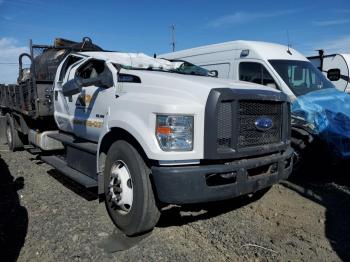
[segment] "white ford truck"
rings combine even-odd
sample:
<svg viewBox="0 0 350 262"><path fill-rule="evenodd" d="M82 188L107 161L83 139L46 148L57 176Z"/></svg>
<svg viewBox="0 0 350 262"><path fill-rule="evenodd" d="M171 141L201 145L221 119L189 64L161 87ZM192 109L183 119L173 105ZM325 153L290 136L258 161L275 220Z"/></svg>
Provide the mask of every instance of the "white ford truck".
<svg viewBox="0 0 350 262"><path fill-rule="evenodd" d="M31 52L20 56L20 73L17 85L0 85L0 104L5 124L0 126L5 129L10 150L33 147L39 149L40 158L67 176L86 187L98 187L98 192L105 202L107 210L115 225L128 236L151 230L157 223L163 204L183 204L224 200L261 191L288 177L292 168L292 150L290 146L290 103L288 97L279 91L249 83L240 83L212 77L210 71L184 62L172 62L162 59L155 59L142 54L107 52L92 44L90 39L85 38L82 44L56 38L54 46L30 45ZM23 57L27 57L32 61L30 69L22 69Z"/></svg>

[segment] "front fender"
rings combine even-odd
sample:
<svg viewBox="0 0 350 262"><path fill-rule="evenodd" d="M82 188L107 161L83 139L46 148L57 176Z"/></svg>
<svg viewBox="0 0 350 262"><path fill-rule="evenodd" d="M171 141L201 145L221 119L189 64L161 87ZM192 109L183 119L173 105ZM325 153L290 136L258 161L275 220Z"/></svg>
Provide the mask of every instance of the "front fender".
<svg viewBox="0 0 350 262"><path fill-rule="evenodd" d="M114 119L105 121L98 143L98 148L97 155L99 156L101 152L101 145L103 140L106 136L112 132L113 128L118 128L123 130L128 133L140 144L148 158L153 159L154 154L152 154L152 148L158 147L156 139L153 133L151 133L146 123L142 121L136 116L128 112L123 112L124 116L123 115L123 120L119 119ZM101 166L99 162L99 157L97 157L97 161L98 161L97 165L98 169ZM138 131L143 130L143 134ZM149 139L145 139L146 136ZM102 170L98 170L99 173Z"/></svg>
<svg viewBox="0 0 350 262"><path fill-rule="evenodd" d="M117 112L123 118L106 119L98 142L98 155L99 157L102 142L105 137L111 132L113 128L119 128L130 134L140 145L148 158L153 160L164 161L194 160L203 158L202 141L198 138L203 138L202 132L202 128L198 128L195 131L195 137L197 137L193 151L178 151L164 152L159 146L155 135L156 113L144 113L136 114L130 111ZM195 121L201 127L203 126L202 120L199 115L195 115ZM101 164L98 156L97 161L98 172L101 172L100 168Z"/></svg>
<svg viewBox="0 0 350 262"><path fill-rule="evenodd" d="M154 129L151 130L150 125L153 125L150 123L155 123L155 115L154 119L149 119L150 124L142 120L137 116L131 113L125 113L125 120L116 119L108 122L107 127L108 130L112 130L112 128L121 128L127 132L136 139L141 146L145 152L148 158L154 159L154 152L160 150L158 143L155 136ZM153 118L151 115L150 118Z"/></svg>

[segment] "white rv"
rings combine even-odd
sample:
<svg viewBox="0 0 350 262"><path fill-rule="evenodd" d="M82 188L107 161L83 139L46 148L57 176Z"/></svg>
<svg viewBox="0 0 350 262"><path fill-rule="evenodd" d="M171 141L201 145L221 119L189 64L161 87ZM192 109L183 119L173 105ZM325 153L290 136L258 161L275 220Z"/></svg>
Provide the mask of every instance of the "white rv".
<svg viewBox="0 0 350 262"><path fill-rule="evenodd" d="M176 52L160 55L157 57L173 60L184 60L207 69L217 71L218 78L228 78L234 80L251 82L261 84L279 89L291 97L292 100L299 96L316 90L334 87L331 82L327 80L317 68L313 66L309 60L297 51L284 45L264 42L238 40L194 48Z"/></svg>
<svg viewBox="0 0 350 262"><path fill-rule="evenodd" d="M338 89L345 92L350 93L350 54L336 54L324 55L323 50L319 50L319 56L314 56L308 57L308 58L314 66L321 70L336 87Z"/></svg>

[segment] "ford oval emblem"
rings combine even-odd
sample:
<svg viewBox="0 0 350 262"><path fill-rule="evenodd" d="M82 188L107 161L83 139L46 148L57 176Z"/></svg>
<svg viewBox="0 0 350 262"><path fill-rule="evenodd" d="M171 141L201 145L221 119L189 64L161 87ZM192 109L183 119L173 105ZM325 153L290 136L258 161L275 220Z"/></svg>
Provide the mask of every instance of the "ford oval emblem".
<svg viewBox="0 0 350 262"><path fill-rule="evenodd" d="M273 122L271 118L265 117L261 117L256 119L255 124L256 128L260 131L266 131L272 128L273 126Z"/></svg>

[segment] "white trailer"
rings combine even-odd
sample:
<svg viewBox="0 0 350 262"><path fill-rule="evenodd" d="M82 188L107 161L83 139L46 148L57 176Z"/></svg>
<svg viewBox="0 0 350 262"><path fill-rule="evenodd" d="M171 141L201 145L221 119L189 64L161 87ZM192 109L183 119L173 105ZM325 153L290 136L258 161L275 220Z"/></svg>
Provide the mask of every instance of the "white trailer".
<svg viewBox="0 0 350 262"><path fill-rule="evenodd" d="M320 70L340 91L344 91L350 94L350 54L336 54L324 55L323 50L319 50L319 56L312 56L308 57L312 64Z"/></svg>

